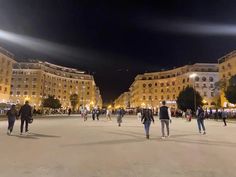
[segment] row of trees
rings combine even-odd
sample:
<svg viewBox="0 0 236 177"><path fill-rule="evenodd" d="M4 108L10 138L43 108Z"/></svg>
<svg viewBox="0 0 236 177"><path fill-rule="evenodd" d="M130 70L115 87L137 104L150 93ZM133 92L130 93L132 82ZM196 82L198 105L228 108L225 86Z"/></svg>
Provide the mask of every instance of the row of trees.
<svg viewBox="0 0 236 177"><path fill-rule="evenodd" d="M58 109L61 108L61 104L59 99L55 98L55 96L49 95L48 98L45 98L42 103L43 107L54 109ZM74 111L76 107L79 102L79 98L77 94L72 94L70 97L71 107L72 105L72 110Z"/></svg>
<svg viewBox="0 0 236 177"><path fill-rule="evenodd" d="M197 108L199 105L203 105L202 98L200 94L194 89L192 87L188 87L179 93L177 100L177 102L178 108L184 111L185 111L188 109L195 110L195 103ZM226 98L230 103L235 104L236 104L236 74L229 79L228 85L225 80L222 80L216 83L215 86L214 91L215 89L219 90L223 90L224 93ZM197 100L194 100L194 96L195 98Z"/></svg>

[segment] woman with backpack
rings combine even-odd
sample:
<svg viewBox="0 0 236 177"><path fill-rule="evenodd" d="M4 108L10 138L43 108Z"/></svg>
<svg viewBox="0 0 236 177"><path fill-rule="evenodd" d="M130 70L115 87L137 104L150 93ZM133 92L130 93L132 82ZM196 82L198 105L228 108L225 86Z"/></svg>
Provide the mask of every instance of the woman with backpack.
<svg viewBox="0 0 236 177"><path fill-rule="evenodd" d="M16 109L16 106L14 105L12 105L11 109L7 111L8 123L8 129L7 134L10 135L11 135L14 125L15 121L17 118L18 113Z"/></svg>
<svg viewBox="0 0 236 177"><path fill-rule="evenodd" d="M206 131L204 123L205 114L203 108L200 106L199 106L196 113L197 118L197 122L200 135L202 133L201 128L203 131L203 135L207 134L206 133Z"/></svg>

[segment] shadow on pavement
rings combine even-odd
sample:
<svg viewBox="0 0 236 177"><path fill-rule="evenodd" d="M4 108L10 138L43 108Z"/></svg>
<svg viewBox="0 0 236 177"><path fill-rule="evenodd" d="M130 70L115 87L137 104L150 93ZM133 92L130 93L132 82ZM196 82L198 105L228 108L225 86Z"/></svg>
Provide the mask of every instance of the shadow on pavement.
<svg viewBox="0 0 236 177"><path fill-rule="evenodd" d="M132 143L143 142L147 140L143 138L141 139L125 139L113 140L103 141L95 142L87 143L77 144L63 145L66 146L78 146L80 145L85 146L100 145L112 145L117 144Z"/></svg>
<svg viewBox="0 0 236 177"><path fill-rule="evenodd" d="M236 148L236 143L223 141L219 141L205 140L201 140L203 139L199 140L181 139L176 138L178 139L173 139L171 138L175 136L171 136L170 138L163 140L164 141L170 142L181 143L192 144L205 145L214 146L229 147Z"/></svg>
<svg viewBox="0 0 236 177"><path fill-rule="evenodd" d="M24 135L11 135L19 138L28 139L33 139L48 138L60 138L60 136L51 135L41 134L35 133L31 133L27 135L22 134Z"/></svg>

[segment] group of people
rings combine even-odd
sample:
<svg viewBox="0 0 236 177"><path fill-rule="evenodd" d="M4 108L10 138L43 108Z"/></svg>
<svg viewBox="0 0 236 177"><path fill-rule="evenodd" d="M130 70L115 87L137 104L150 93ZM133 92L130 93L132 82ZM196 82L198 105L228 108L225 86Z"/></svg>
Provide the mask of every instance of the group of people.
<svg viewBox="0 0 236 177"><path fill-rule="evenodd" d="M166 106L166 102L164 101L162 101L162 105L159 110L159 116L161 124L161 130L162 136L161 138L163 139L170 136L170 132L169 125L170 124L172 119L171 118L171 114L170 109ZM150 109L143 109L141 113L141 121L144 125L145 132L146 134L146 138L149 139L150 135L149 133L151 122L155 123L153 116L152 110ZM165 128L166 130L166 135L165 132Z"/></svg>
<svg viewBox="0 0 236 177"><path fill-rule="evenodd" d="M162 105L159 110L159 117L161 124L161 134L162 134L161 138L163 139L170 136L170 130L169 126L172 121L171 113L170 108L167 107L165 101L162 101ZM152 110L150 109L143 109L141 113L140 111L137 116L141 118L141 122L144 124L145 134L146 132L146 137L148 140L150 136L149 133L151 122L155 123L153 116ZM200 106L199 106L196 112L197 123L198 127L199 133L205 135L206 133L206 128L204 123L205 115L204 115L205 113L202 107ZM225 119L226 119L224 114L222 114L223 119L225 126L227 125ZM166 128L166 132L165 130Z"/></svg>
<svg viewBox="0 0 236 177"><path fill-rule="evenodd" d="M20 128L20 135L24 134L23 133L24 126L25 124L25 133L29 133L28 126L28 124L32 122L32 110L31 106L30 106L28 101L26 101L24 105L20 108L19 113L17 110L15 105L12 105L10 109L10 110L7 111L8 125L8 129L7 134L10 135L11 135L14 127L15 121L19 116L21 121Z"/></svg>

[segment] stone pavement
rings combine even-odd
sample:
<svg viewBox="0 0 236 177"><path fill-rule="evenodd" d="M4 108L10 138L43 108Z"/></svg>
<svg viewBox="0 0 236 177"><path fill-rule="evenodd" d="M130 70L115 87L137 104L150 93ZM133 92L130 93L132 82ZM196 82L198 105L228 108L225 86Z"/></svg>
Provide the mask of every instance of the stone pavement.
<svg viewBox="0 0 236 177"><path fill-rule="evenodd" d="M164 140L160 140L160 122L158 121L151 125L151 140L145 140L143 125L134 117L130 116L126 116L121 127L118 127L114 117L112 122L104 119L92 122L91 118L85 123L80 117L75 116L49 119L36 119L30 127L31 135L19 136L19 121L16 122L13 136L7 136L6 131L7 121L0 121L0 177L223 177L236 177L236 124L229 124L228 127L223 127L223 122L206 121L207 135L199 135L197 129L195 120L189 123L181 119L174 119L171 125L171 137Z"/></svg>

